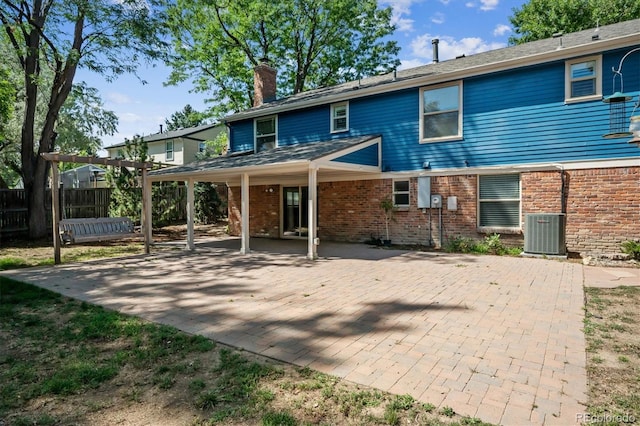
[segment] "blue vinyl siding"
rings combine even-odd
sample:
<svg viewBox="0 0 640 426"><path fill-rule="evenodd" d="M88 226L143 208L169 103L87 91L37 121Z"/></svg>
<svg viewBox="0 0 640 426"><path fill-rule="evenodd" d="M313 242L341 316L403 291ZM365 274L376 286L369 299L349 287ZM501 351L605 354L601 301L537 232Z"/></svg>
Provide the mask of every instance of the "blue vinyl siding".
<svg viewBox="0 0 640 426"><path fill-rule="evenodd" d="M362 149L346 155L340 157L332 161L354 164L363 165L378 166L378 144L372 145Z"/></svg>
<svg viewBox="0 0 640 426"><path fill-rule="evenodd" d="M237 123L232 123L230 134L230 148L231 152L236 152L252 150L254 149L254 127L253 120L247 120Z"/></svg>
<svg viewBox="0 0 640 426"><path fill-rule="evenodd" d="M349 131L331 135L330 130L330 105L278 114L278 146L329 140L334 138L366 135L382 135L382 171L404 171L421 170L424 162L429 161L432 169L473 167L637 157L639 153L637 146L625 142L629 138L605 139L601 136L609 132L609 106L599 100L565 104L565 60L466 79L463 83L463 140L457 141L419 143L419 87L383 94L350 100ZM631 55L626 60L623 69L625 92L638 96L640 89L640 55ZM602 68L603 95L607 96L613 92L611 67L617 67L621 58L629 49L603 55ZM248 145L253 148L253 120L233 124L233 151ZM346 159L362 164L369 160L354 155ZM634 105L629 101L626 112L629 117Z"/></svg>

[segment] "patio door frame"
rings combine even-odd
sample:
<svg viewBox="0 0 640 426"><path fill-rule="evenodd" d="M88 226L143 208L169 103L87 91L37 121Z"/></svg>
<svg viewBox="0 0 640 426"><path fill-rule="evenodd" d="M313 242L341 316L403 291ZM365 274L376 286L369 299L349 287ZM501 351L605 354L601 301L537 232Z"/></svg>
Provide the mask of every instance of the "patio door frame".
<svg viewBox="0 0 640 426"><path fill-rule="evenodd" d="M280 239L299 239L303 240L308 239L309 230L308 205L309 188L307 184L280 184ZM297 187L298 193L298 223L305 224L307 228L307 232L302 235L285 235L286 230L285 227L286 211L287 207L286 202L286 194L288 189L293 189ZM317 230L318 216L318 209L316 204L315 215L315 225Z"/></svg>

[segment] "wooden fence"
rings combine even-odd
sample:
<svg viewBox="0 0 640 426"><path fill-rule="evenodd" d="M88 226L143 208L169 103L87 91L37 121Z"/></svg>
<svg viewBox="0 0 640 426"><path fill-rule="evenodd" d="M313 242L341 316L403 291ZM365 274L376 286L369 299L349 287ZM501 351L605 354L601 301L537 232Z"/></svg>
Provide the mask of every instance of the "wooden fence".
<svg viewBox="0 0 640 426"><path fill-rule="evenodd" d="M111 188L93 188L89 189L62 189L60 194L61 210L65 218L104 217L108 217L109 206L111 195ZM22 234L28 232L28 202L25 191L21 189L0 189L0 234L8 235ZM51 225L51 190L46 190L44 205L39 207L46 211L48 224Z"/></svg>
<svg viewBox="0 0 640 426"><path fill-rule="evenodd" d="M82 218L109 217L109 206L111 199L111 188L88 188L84 189L66 188L61 190L60 201L63 218ZM28 203L24 189L0 189L0 236L25 234L28 230ZM178 222L186 220L186 187L179 186L162 192L162 200L154 199L153 207L154 219L162 214L167 222ZM51 191L47 189L44 206L39 206L47 212L48 225L51 226ZM131 218L135 222L139 221L139 217Z"/></svg>

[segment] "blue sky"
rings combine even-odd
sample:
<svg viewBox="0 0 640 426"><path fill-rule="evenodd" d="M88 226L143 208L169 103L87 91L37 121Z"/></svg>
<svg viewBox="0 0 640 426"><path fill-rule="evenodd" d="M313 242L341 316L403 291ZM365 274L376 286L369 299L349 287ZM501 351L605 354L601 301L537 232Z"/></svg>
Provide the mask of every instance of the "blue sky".
<svg viewBox="0 0 640 426"><path fill-rule="evenodd" d="M400 57L403 69L430 63L432 59L432 38L439 38L439 60L451 59L462 54L468 55L507 46L508 37L512 34L509 19L513 8L522 6L526 0L378 0L381 6L392 6L394 11L393 22L397 28L394 37L401 46ZM205 110L206 93L190 93L191 86L188 82L180 86L163 86L170 71L160 64L155 67L144 67L139 70L139 77L148 83L143 86L135 76L124 76L109 84L100 76L80 70L76 77L77 81L83 80L100 91L106 108L115 112L119 119L118 134L103 137L103 147L118 143L137 134L142 135L157 133L165 118L189 104L197 110Z"/></svg>

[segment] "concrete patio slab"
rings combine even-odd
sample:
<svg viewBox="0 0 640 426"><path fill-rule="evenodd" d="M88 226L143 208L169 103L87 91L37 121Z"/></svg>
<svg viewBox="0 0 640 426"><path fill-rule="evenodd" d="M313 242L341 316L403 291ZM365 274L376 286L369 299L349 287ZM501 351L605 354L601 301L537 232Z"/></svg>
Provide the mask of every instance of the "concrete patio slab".
<svg viewBox="0 0 640 426"><path fill-rule="evenodd" d="M252 254L244 256L238 255L239 241L227 239L198 245L194 252L176 251L66 265L4 272L4 276L27 282L76 298L199 334L236 347L301 366L306 366L365 385L400 394L410 394L421 401L454 408L457 413L500 424L576 424L578 413L584 413L587 396L584 335L582 331L584 270L582 264L541 259L464 255L388 250L353 244L322 244L319 251L321 258L315 262L304 259L306 243L251 239Z"/></svg>

